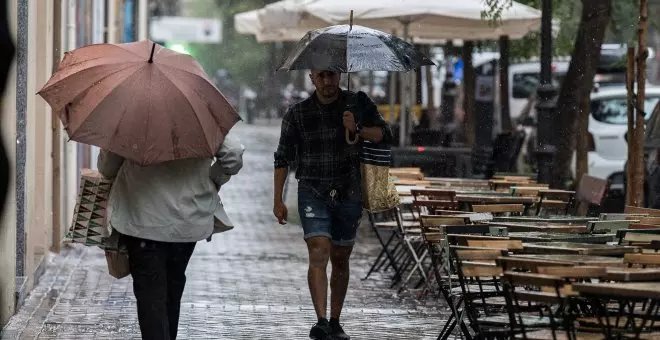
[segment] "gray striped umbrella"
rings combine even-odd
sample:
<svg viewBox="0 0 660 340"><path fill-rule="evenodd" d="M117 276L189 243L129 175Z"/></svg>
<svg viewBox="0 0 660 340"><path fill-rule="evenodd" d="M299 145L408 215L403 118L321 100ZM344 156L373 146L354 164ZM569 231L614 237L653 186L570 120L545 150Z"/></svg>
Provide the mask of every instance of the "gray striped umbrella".
<svg viewBox="0 0 660 340"><path fill-rule="evenodd" d="M409 71L425 65L435 65L430 59L416 50L414 46L390 34L359 25L336 25L308 32L300 41L296 47L282 63L278 70L283 71L311 69L324 70L343 73L363 71Z"/></svg>

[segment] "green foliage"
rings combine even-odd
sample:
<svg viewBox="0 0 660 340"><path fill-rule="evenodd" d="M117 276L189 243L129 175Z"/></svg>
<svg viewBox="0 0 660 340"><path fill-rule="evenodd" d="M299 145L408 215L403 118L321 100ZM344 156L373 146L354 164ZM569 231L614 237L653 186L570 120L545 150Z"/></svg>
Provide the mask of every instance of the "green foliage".
<svg viewBox="0 0 660 340"><path fill-rule="evenodd" d="M226 69L235 82L257 88L267 73L272 71L268 70L269 50L269 44L259 44L253 36L237 34L234 28L234 15L241 12L248 11L260 8L273 1L263 0L196 0L187 2L185 6L186 15L202 17L215 17L223 20L223 41L219 44L189 44L189 49L191 53L200 63L211 76L217 69Z"/></svg>
<svg viewBox="0 0 660 340"><path fill-rule="evenodd" d="M553 42L553 54L567 56L571 55L581 16L582 6L581 0L553 0L553 20L559 20L559 32ZM613 0L612 15L605 41L607 43L634 43L637 35L637 28L639 17L639 0ZM540 34L537 32L529 34L522 39L511 42L511 57L526 58L539 55L540 47ZM495 24L500 20L502 12L511 6L513 0L484 0L487 8L482 13L482 17L490 20ZM535 8L540 9L543 0L517 0L518 2ZM658 20L655 15L649 15L650 29L658 29ZM649 0L650 13L654 13L654 8L660 8L660 0Z"/></svg>
<svg viewBox="0 0 660 340"><path fill-rule="evenodd" d="M556 55L566 56L571 54L580 19L581 7L581 0L553 0L553 21L558 21L558 31L555 39L553 39L553 54ZM521 39L512 41L510 49L512 58L529 58L534 56L538 56L540 49L540 32L533 32ZM512 0L484 0L488 8L482 12L482 18L491 20L495 25L500 19L502 13L512 5ZM517 2L539 9L541 8L542 0L518 0Z"/></svg>

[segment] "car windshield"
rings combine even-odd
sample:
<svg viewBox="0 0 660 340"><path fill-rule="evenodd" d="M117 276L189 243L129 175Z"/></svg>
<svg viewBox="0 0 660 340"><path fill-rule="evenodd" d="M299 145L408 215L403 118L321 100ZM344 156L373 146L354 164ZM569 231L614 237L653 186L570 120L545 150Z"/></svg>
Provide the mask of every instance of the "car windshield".
<svg viewBox="0 0 660 340"><path fill-rule="evenodd" d="M513 97L519 99L528 99L531 95L537 91L540 80L540 76L539 73L517 73L513 75ZM561 86L565 73L553 73L552 76L553 85L557 86L557 87Z"/></svg>
<svg viewBox="0 0 660 340"><path fill-rule="evenodd" d="M592 116L599 122L610 124L627 124L628 120L627 113L627 101L626 97L614 97L610 98L605 98L594 100L592 100ZM648 121L656 104L658 103L660 96L648 95L647 93L644 106L645 120Z"/></svg>

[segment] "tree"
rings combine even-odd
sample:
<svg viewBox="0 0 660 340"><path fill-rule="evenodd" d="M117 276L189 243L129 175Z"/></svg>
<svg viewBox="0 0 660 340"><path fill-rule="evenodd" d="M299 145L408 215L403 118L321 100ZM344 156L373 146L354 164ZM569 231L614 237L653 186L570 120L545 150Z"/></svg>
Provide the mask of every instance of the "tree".
<svg viewBox="0 0 660 340"><path fill-rule="evenodd" d="M234 15L241 12L258 9L274 1L270 0L248 0L234 1L212 0L188 1L183 7L186 16L215 17L223 20L223 41L219 44L188 44L192 55L196 58L209 74L214 74L216 70L226 69L235 82L255 88L259 87L265 80L266 74L274 72L268 66L270 56L269 45L258 43L253 36L237 34L234 28Z"/></svg>
<svg viewBox="0 0 660 340"><path fill-rule="evenodd" d="M563 187L569 178L569 169L575 145L575 114L588 115L582 119L588 119L589 111L585 112L583 102L589 95L593 88L593 83L600 57L601 47L605 37L605 33L611 16L612 0L582 0L582 13L580 25L576 39L568 71L562 85L557 102L557 117L554 130L557 149L554 161L553 172L554 183L550 183L556 187Z"/></svg>
<svg viewBox="0 0 660 340"><path fill-rule="evenodd" d="M585 102L593 87L593 81L600 56L600 51L606 35L612 14L612 0L553 0L554 16L562 22L558 38L553 41L554 54L571 51L571 61L557 100L557 114L554 128L555 144L557 148L554 161L553 172L553 187L563 187L569 176L569 169L576 143L576 113L587 116L580 119L588 119L588 114ZM540 43L538 39L538 34L532 34L520 41L512 43L512 52L521 55L529 54L534 55L533 51L539 51ZM511 1L487 0L489 7L484 15L496 20L505 8L511 5ZM580 6L582 11L575 38L571 38L572 17L571 12L575 11ZM628 32L622 29L621 21L629 20L618 16L620 21L610 28L610 35L624 36ZM523 3L539 8L542 0L524 0ZM617 11L626 11L630 9L629 1L627 6L617 2ZM574 39L574 43L571 49L567 44L568 39Z"/></svg>

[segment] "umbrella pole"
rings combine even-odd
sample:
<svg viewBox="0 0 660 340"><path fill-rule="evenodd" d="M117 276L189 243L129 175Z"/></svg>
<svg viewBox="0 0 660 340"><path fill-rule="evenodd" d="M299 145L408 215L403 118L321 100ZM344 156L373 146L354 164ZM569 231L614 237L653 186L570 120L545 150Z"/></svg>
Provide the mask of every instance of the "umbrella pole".
<svg viewBox="0 0 660 340"><path fill-rule="evenodd" d="M349 32L346 34L348 35L352 29L353 23L353 17L354 11L352 10L350 11L349 26ZM350 91L351 86L350 69L347 69L347 90Z"/></svg>
<svg viewBox="0 0 660 340"><path fill-rule="evenodd" d="M408 98L407 94L409 95L408 87L410 86L410 78L408 73L402 73L400 78L401 84L400 112L399 121L400 122L399 129L399 146L404 147L407 143L407 132L408 128L407 123L408 119L407 114ZM404 21L403 26L403 40L407 42L409 33L409 23Z"/></svg>
<svg viewBox="0 0 660 340"><path fill-rule="evenodd" d="M155 50L156 45L155 41L152 46L152 47L149 60L148 59L148 63L153 63L153 58Z"/></svg>

